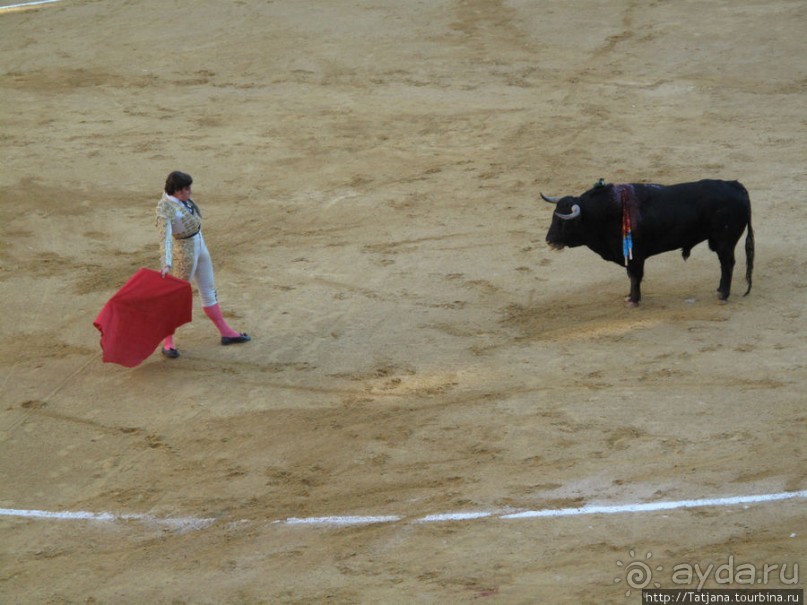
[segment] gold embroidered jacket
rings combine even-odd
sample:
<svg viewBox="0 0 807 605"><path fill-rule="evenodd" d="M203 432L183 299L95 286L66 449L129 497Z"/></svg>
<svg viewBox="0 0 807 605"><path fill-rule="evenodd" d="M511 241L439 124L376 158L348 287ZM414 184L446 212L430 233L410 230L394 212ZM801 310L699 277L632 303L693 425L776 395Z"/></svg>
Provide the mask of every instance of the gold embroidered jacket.
<svg viewBox="0 0 807 605"><path fill-rule="evenodd" d="M186 204L173 197L164 193L156 208L156 222L160 235L161 257L161 266L172 266L171 274L188 281L193 263L194 247L194 236L201 230L201 215L195 203L191 200Z"/></svg>

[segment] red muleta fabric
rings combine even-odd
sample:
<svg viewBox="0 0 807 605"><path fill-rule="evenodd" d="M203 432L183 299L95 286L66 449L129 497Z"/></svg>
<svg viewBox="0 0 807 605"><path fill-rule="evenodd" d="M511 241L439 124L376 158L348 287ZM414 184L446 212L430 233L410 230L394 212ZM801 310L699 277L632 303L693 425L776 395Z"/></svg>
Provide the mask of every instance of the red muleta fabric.
<svg viewBox="0 0 807 605"><path fill-rule="evenodd" d="M104 306L93 324L101 333L100 345L103 352L103 361L115 363L128 367L135 367L152 354L164 338L174 333L179 326L192 321L192 290L189 282L167 275L163 278L159 272L141 267L127 282Z"/></svg>

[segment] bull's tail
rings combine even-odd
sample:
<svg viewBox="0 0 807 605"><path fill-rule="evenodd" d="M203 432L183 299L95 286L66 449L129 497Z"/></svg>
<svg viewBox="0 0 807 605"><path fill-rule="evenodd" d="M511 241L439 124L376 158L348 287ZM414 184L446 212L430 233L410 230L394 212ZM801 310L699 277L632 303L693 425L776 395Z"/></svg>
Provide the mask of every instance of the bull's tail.
<svg viewBox="0 0 807 605"><path fill-rule="evenodd" d="M746 265L746 279L748 286L744 296L747 296L751 290L752 284L752 275L753 271L755 247L754 242L754 234L751 221L751 217L750 206L747 228L747 233L745 243Z"/></svg>

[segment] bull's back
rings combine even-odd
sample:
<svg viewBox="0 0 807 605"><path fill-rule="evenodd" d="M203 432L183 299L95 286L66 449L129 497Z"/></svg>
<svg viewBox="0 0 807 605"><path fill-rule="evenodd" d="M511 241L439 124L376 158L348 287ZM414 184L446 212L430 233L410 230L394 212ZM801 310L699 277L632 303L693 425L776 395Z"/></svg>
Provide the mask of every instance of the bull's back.
<svg viewBox="0 0 807 605"><path fill-rule="evenodd" d="M654 185L636 185L640 218L634 238L646 256L684 248L685 253L700 242L727 234L736 241L750 220L750 199L744 186L737 181L703 180L666 186Z"/></svg>
<svg viewBox="0 0 807 605"><path fill-rule="evenodd" d="M646 196L650 200L655 199L667 205L679 205L694 204L699 207L713 210L725 206L740 208L750 207L749 195L745 187L738 181L731 181L707 179L699 181L664 186L660 185L639 185L645 190Z"/></svg>

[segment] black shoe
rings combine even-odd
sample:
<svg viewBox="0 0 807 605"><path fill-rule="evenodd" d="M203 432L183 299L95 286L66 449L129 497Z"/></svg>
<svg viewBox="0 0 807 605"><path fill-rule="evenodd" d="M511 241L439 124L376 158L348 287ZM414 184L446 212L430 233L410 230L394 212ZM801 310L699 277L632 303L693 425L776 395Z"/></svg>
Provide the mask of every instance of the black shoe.
<svg viewBox="0 0 807 605"><path fill-rule="evenodd" d="M237 336L233 337L229 337L221 336L221 344L226 345L242 343L250 341L251 337L245 333L241 333Z"/></svg>
<svg viewBox="0 0 807 605"><path fill-rule="evenodd" d="M165 349L167 348L162 348L161 350L163 355L168 358L174 359L179 357L180 355L179 351L175 348Z"/></svg>

